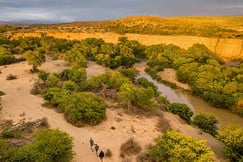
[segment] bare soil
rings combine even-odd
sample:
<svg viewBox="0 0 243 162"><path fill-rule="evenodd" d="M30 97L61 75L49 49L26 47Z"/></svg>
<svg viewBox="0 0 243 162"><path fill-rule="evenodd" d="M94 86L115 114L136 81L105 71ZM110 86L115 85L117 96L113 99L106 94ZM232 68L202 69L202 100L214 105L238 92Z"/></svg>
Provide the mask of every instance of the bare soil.
<svg viewBox="0 0 243 162"><path fill-rule="evenodd" d="M59 113L52 109L41 106L44 102L42 98L37 96L31 95L30 91L38 75L29 73L30 66L25 62L18 63L5 66L0 66L0 89L6 93L6 95L2 96L2 103L3 107L1 111L0 118L1 120L6 119L10 119L17 123L20 121L31 121L43 118L43 117L47 118L51 128L56 128L68 133L69 135L73 137L74 149L75 155L73 161L76 162L95 162L99 161L98 157L91 150L89 144L89 139L91 136L103 151L110 149L112 153L112 158L105 158L104 162L117 162L122 161L119 155L119 151L121 144L128 140L131 136L144 148L151 143L161 134L156 126L158 121L158 117L146 117L137 114L133 115L125 113L123 109L119 108L108 108L106 114L106 120L96 126L87 126L79 128L72 125L65 120L63 114ZM172 114L165 112L165 116L170 122L172 128L180 131L184 134L193 136L202 139L208 140L207 144L219 155L219 151L224 147L214 138L207 134L202 133L197 129L182 123L178 117ZM68 64L62 61L57 61L49 60L39 68L49 72L59 72L68 67ZM105 68L92 62L88 64L87 72L89 77L92 75L96 75L104 72ZM10 74L16 75L18 79L12 80L6 80L6 76ZM133 156L132 161L136 161Z"/></svg>

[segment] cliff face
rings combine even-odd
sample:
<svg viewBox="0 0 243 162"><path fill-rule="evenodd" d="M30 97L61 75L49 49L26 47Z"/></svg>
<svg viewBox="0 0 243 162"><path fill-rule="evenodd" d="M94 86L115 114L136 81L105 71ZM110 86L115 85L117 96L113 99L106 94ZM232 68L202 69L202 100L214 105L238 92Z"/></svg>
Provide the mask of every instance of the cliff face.
<svg viewBox="0 0 243 162"><path fill-rule="evenodd" d="M112 33L88 33L54 32L48 32L46 36L52 36L56 38L75 39L79 40L92 37L105 39L104 40L104 41L113 43L117 43L118 38L124 36L131 40L136 40L143 44L147 45L160 44L162 43L167 44L173 44L185 49L186 49L196 43L200 43L205 45L212 51L216 53L223 59L226 61L237 59L243 59L243 40L241 39L237 39L215 38L211 38L191 36L165 36L153 35L131 34L127 34L123 35ZM34 32L30 33L17 33L13 35L14 38L19 37L26 37L30 36L39 37L41 36L40 32Z"/></svg>

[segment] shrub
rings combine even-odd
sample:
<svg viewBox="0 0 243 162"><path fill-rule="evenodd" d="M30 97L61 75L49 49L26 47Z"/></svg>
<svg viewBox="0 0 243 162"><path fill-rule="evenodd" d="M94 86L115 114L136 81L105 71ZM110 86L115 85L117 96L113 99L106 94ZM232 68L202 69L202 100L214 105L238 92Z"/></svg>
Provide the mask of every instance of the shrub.
<svg viewBox="0 0 243 162"><path fill-rule="evenodd" d="M20 132L15 130L12 130L8 128L7 128L3 129L3 131L1 133L1 137L4 138L20 138L21 136Z"/></svg>
<svg viewBox="0 0 243 162"><path fill-rule="evenodd" d="M154 92L152 88L151 87L145 88L142 87L140 88L135 87L133 84L129 84L125 83L121 86L119 93L118 91L118 98L121 104L127 108L129 110L134 106L141 109L146 111L150 111L154 110L158 108L158 105L152 100L154 97Z"/></svg>
<svg viewBox="0 0 243 162"><path fill-rule="evenodd" d="M16 148L4 139L0 138L0 160L1 162L5 162L9 161L9 160L13 154L16 150Z"/></svg>
<svg viewBox="0 0 243 162"><path fill-rule="evenodd" d="M243 161L243 131L242 127L238 126L228 125L227 127L223 128L218 137L220 141L224 143L226 147L225 150L226 156L229 157L232 162L236 162L239 161L239 162Z"/></svg>
<svg viewBox="0 0 243 162"><path fill-rule="evenodd" d="M151 87L153 89L156 96L160 94L159 93L157 89L158 89L153 83L149 81L145 78L141 77L142 78L139 78L136 80L137 84L138 84L145 88Z"/></svg>
<svg viewBox="0 0 243 162"><path fill-rule="evenodd" d="M4 65L9 64L15 62L15 58L11 53L11 51L7 48L3 47L5 46L0 46L0 65Z"/></svg>
<svg viewBox="0 0 243 162"><path fill-rule="evenodd" d="M13 80L17 79L17 76L12 74L8 74L10 75L7 75L6 80Z"/></svg>
<svg viewBox="0 0 243 162"><path fill-rule="evenodd" d="M149 156L149 153L147 152L143 152L139 154L136 158L136 162L151 162L151 160Z"/></svg>
<svg viewBox="0 0 243 162"><path fill-rule="evenodd" d="M136 69L132 67L133 68L123 69L119 70L119 72L123 74L123 75L127 77L132 81L134 81L137 76L139 73L140 72Z"/></svg>
<svg viewBox="0 0 243 162"><path fill-rule="evenodd" d="M2 96L6 94L4 92L0 90L0 96Z"/></svg>
<svg viewBox="0 0 243 162"><path fill-rule="evenodd" d="M205 132L210 134L214 136L218 133L217 132L218 129L216 123L217 125L218 121L215 117L215 116L208 114L198 114L200 115L196 115L193 120L193 124L197 125L197 126Z"/></svg>
<svg viewBox="0 0 243 162"><path fill-rule="evenodd" d="M175 161L190 162L202 161L209 162L213 162L212 157L214 154L212 150L205 145L206 141L201 141L189 136L184 136L179 133L180 132L172 131L167 131L163 136L158 138L155 145L151 146L148 148L150 160L153 161L160 162L167 161L171 162Z"/></svg>
<svg viewBox="0 0 243 162"><path fill-rule="evenodd" d="M44 64L45 60L45 55L44 55L37 51L33 51L29 50L30 51L26 51L23 55L23 57L27 60L29 65L33 65L32 66L31 72L36 72L38 71L37 67L41 66L43 62Z"/></svg>
<svg viewBox="0 0 243 162"><path fill-rule="evenodd" d="M65 99L64 98L69 95L69 92L68 91L64 89L58 88L54 87L56 88L52 88L48 89L46 93L45 92L43 96L44 100L50 101L48 102L54 106L57 106L63 102L65 102Z"/></svg>
<svg viewBox="0 0 243 162"><path fill-rule="evenodd" d="M77 85L75 84L76 83L70 80L68 81L67 81L63 84L63 88L69 91L72 91L77 90Z"/></svg>
<svg viewBox="0 0 243 162"><path fill-rule="evenodd" d="M108 157L112 157L112 153L110 149L107 149L105 153L105 156Z"/></svg>
<svg viewBox="0 0 243 162"><path fill-rule="evenodd" d="M30 93L34 95L41 94L45 93L47 89L46 85L44 84L46 83L44 83L39 80L36 82L35 82L30 92Z"/></svg>
<svg viewBox="0 0 243 162"><path fill-rule="evenodd" d="M38 74L38 78L44 81L46 81L49 75L50 74L44 71L39 71Z"/></svg>
<svg viewBox="0 0 243 162"><path fill-rule="evenodd" d="M125 155L137 154L142 150L141 145L140 147L139 143L136 142L133 138L129 138L126 142L121 145L120 150L120 156L124 158L125 157L127 156Z"/></svg>
<svg viewBox="0 0 243 162"><path fill-rule="evenodd" d="M59 86L59 81L60 81L58 77L56 75L52 74L51 74L49 75L48 76L48 77L46 81L47 88L48 87L50 88L57 87Z"/></svg>
<svg viewBox="0 0 243 162"><path fill-rule="evenodd" d="M173 113L178 115L187 122L190 123L191 119L192 115L193 117L193 112L191 110L186 104L176 103L171 103L173 104L169 104L167 108L168 108L169 111Z"/></svg>
<svg viewBox="0 0 243 162"><path fill-rule="evenodd" d="M60 99L59 104L60 103L58 107L62 110L63 110L68 121L72 123L77 126L82 126L87 123L91 125L95 125L102 121L105 117L105 113L107 106L107 105L102 97L96 96L95 94L88 92L80 92L76 93L74 92L70 95L66 96ZM58 94L56 94L56 99L58 102Z"/></svg>
<svg viewBox="0 0 243 162"><path fill-rule="evenodd" d="M12 156L11 161L16 162L14 161L28 162L35 161L62 162L70 162L72 159L73 155L72 146L73 146L72 142L72 138L66 133L60 131L56 129L53 130L49 129L45 129L41 131L40 131L35 134L33 143L25 145L19 148L17 152Z"/></svg>
<svg viewBox="0 0 243 162"><path fill-rule="evenodd" d="M162 113L160 117L159 117L157 125L156 125L158 129L162 132L166 132L167 130L171 130L172 127L171 126L169 122L164 116Z"/></svg>

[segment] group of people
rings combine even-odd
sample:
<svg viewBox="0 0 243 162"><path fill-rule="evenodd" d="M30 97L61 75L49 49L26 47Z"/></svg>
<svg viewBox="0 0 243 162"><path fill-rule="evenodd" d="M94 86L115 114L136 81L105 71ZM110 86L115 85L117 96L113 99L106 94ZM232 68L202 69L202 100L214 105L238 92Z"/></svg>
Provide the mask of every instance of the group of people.
<svg viewBox="0 0 243 162"><path fill-rule="evenodd" d="M89 141L92 152L95 150L97 157L99 157L102 162L103 162L104 155L105 155L103 151L101 149L99 153L98 154L99 149L99 145L94 143L94 141L90 136L90 140Z"/></svg>

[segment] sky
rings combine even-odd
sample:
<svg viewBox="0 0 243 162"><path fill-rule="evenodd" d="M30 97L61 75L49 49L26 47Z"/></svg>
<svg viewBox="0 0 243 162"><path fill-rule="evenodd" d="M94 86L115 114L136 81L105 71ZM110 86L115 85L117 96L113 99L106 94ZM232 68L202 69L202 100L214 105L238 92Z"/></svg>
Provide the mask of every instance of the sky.
<svg viewBox="0 0 243 162"><path fill-rule="evenodd" d="M99 20L116 19L128 16L137 15L154 15L163 17L174 16L196 16L201 15L214 16L239 15L243 15L243 0L0 0L0 21L14 21L37 22L64 22L88 20Z"/></svg>

